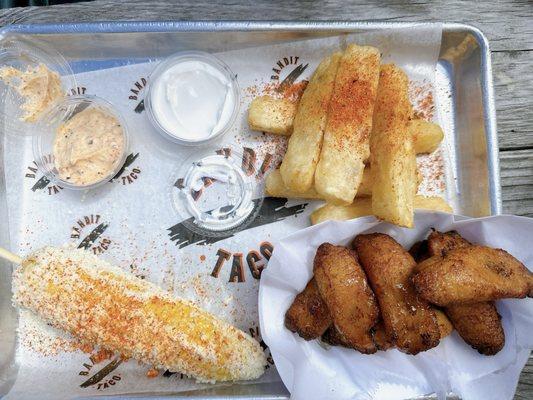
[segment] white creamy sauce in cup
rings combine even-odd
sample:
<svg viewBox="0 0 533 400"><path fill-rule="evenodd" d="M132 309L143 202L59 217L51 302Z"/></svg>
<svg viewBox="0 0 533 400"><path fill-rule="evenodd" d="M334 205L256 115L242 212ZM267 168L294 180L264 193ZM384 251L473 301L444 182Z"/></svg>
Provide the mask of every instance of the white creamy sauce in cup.
<svg viewBox="0 0 533 400"><path fill-rule="evenodd" d="M162 128L175 138L192 142L205 140L224 129L232 117L236 100L231 81L227 75L212 65L201 60L184 60L173 65L164 71L151 83L150 98L153 115Z"/></svg>

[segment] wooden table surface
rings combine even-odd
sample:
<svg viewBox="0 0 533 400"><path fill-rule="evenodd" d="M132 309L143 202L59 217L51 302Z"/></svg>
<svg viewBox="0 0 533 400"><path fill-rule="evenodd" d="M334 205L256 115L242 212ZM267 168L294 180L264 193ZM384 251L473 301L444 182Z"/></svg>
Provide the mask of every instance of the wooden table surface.
<svg viewBox="0 0 533 400"><path fill-rule="evenodd" d="M19 23L85 22L108 20L160 21L165 20L377 20L392 21L441 21L466 23L479 27L488 38L491 46L497 110L503 202L504 213L533 217L533 2L526 0L502 1L466 1L452 0L432 1L384 0L351 2L338 0L314 1L292 0L269 0L229 1L224 5L201 0L169 1L155 1L143 0L131 1L99 0L93 2L45 7L14 8L0 11L0 25ZM533 399L533 357L522 372L515 399Z"/></svg>

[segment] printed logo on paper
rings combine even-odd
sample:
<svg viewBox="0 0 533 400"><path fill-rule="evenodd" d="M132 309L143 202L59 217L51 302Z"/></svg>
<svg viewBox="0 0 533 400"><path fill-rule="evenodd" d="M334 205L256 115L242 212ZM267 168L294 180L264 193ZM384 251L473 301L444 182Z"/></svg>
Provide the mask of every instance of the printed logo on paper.
<svg viewBox="0 0 533 400"><path fill-rule="evenodd" d="M305 64L301 61L299 56L290 55L276 60L271 70L271 75L270 77L271 81L278 82L279 84L276 89L277 92L282 93L292 86L308 67L308 63Z"/></svg>
<svg viewBox="0 0 533 400"><path fill-rule="evenodd" d="M108 250L112 242L109 238L104 235L105 232L110 225L104 220L100 214L89 214L77 219L71 228L71 233L70 238L78 242L77 248L86 250L90 250L96 255L101 254Z"/></svg>
<svg viewBox="0 0 533 400"><path fill-rule="evenodd" d="M101 362L98 358L98 353L90 356L88 361L82 364L82 368L79 372L79 376L88 377L87 379L83 381L80 385L81 388L94 388L98 390L104 390L114 386L122 380L121 374L114 372L123 361L120 356L116 356L109 361L109 359L105 360L108 362L102 367L100 367Z"/></svg>
<svg viewBox="0 0 533 400"><path fill-rule="evenodd" d="M222 276L228 276L228 283L241 283L245 282L248 276L259 281L262 272L273 252L273 245L267 241L259 243L257 251L254 249L249 251L245 254L241 252L232 252L223 248L219 248L216 252L216 260L214 263L213 268L210 274L213 278L218 278Z"/></svg>
<svg viewBox="0 0 533 400"><path fill-rule="evenodd" d="M138 163L139 153L130 153L127 157L122 167L117 173L110 181L115 182L124 186L133 184L137 181L141 173L141 169Z"/></svg>
<svg viewBox="0 0 533 400"><path fill-rule="evenodd" d="M25 174L25 179L29 180L32 184L30 188L32 192L39 193L45 193L48 195L55 195L60 193L64 188L58 185L51 182L49 178L42 174L38 167L36 162L32 160L32 163L26 167ZM49 155L44 157L44 162L49 163L53 162L53 155Z"/></svg>
<svg viewBox="0 0 533 400"><path fill-rule="evenodd" d="M87 88L82 86L78 86L78 87L70 89L67 94L70 96L82 95L86 94Z"/></svg>
<svg viewBox="0 0 533 400"><path fill-rule="evenodd" d="M142 92L145 88L147 83L147 79L145 77L141 77L135 81L132 86L129 90L129 94L128 99L134 103L133 110L137 113L142 113L145 109L143 96L141 96Z"/></svg>

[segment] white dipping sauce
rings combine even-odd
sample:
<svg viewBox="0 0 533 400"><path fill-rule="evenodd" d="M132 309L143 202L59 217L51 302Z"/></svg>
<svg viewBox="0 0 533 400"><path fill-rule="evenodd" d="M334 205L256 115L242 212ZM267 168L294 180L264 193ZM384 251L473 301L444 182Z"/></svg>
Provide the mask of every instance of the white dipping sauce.
<svg viewBox="0 0 533 400"><path fill-rule="evenodd" d="M153 113L160 125L171 135L183 140L192 141L204 140L220 131L228 122L232 116L236 101L231 82L225 74L213 66L205 62L196 60L178 62L166 70L153 83L150 94Z"/></svg>

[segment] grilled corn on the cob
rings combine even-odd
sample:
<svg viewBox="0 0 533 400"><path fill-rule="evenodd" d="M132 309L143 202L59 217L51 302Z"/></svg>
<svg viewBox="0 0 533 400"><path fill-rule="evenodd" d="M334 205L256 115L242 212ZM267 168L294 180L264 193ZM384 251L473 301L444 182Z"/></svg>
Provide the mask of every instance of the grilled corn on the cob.
<svg viewBox="0 0 533 400"><path fill-rule="evenodd" d="M260 345L248 335L234 327L218 319L187 301L174 298L166 292L150 283L130 275L85 251L62 248L46 247L32 254L24 260L14 275L14 302L33 311L55 326L65 330L85 341L122 354L158 368L179 372L205 382L255 379L263 373L266 360Z"/></svg>

